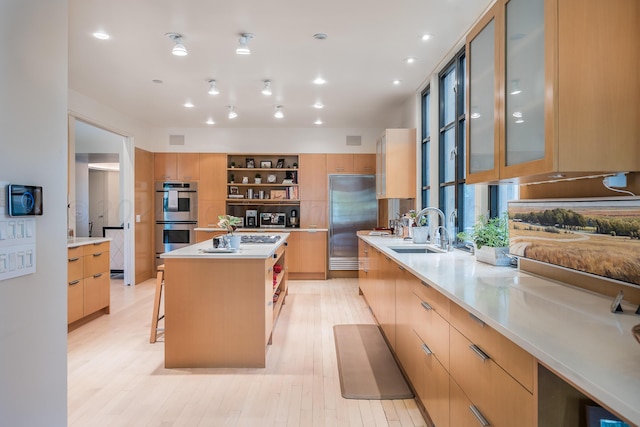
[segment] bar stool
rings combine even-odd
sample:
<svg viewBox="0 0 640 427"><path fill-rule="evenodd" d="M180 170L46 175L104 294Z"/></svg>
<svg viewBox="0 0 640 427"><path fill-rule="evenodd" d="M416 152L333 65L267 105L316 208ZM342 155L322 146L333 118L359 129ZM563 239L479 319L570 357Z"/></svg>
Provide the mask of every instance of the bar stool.
<svg viewBox="0 0 640 427"><path fill-rule="evenodd" d="M163 332L165 328L158 328L158 322L164 318L164 314L160 315L159 313L162 294L162 290L164 285L164 264L162 264L157 267L157 274L155 294L154 301L154 305L151 326L150 343L156 343L157 333L159 332Z"/></svg>

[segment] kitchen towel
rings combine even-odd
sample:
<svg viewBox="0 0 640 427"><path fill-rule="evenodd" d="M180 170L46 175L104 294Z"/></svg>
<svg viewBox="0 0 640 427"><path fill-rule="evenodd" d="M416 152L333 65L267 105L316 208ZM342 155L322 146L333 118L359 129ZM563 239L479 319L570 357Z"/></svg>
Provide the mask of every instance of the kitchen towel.
<svg viewBox="0 0 640 427"><path fill-rule="evenodd" d="M178 209L178 191L176 190L169 190L168 193L168 198L167 207L168 211L177 211Z"/></svg>

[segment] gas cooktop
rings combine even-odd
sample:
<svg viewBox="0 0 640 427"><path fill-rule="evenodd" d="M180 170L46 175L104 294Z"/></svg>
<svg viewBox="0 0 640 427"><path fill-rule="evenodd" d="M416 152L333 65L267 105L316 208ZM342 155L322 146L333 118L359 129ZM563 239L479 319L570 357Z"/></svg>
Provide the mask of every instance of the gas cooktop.
<svg viewBox="0 0 640 427"><path fill-rule="evenodd" d="M266 235L241 235L241 243L257 243L272 244L277 242L280 238L280 236Z"/></svg>

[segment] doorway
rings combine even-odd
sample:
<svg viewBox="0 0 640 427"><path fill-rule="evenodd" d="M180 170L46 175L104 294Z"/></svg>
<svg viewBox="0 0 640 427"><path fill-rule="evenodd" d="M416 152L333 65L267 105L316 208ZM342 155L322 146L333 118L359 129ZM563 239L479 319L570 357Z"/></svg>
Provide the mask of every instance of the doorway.
<svg viewBox="0 0 640 427"><path fill-rule="evenodd" d="M134 284L135 271L133 215L133 184L134 180L133 161L133 139L75 117L69 116L69 163L75 167L69 167L68 218L69 226L69 234L78 237L112 237L112 248L111 271L116 274L122 274L125 286Z"/></svg>

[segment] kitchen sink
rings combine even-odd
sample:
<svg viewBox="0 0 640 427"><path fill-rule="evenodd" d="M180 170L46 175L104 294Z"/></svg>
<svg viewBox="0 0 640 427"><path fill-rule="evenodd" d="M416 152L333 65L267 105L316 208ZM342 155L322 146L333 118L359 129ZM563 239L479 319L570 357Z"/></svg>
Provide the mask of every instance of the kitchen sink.
<svg viewBox="0 0 640 427"><path fill-rule="evenodd" d="M390 247L388 248L397 253L428 253L426 254L433 253L442 253L442 251L439 251L432 248L424 247L418 247L402 246L400 247Z"/></svg>

